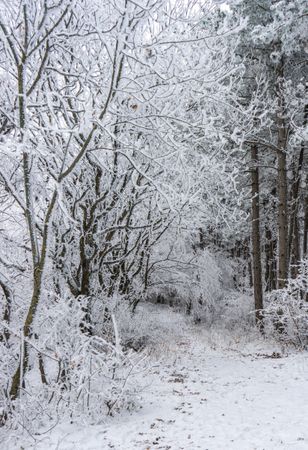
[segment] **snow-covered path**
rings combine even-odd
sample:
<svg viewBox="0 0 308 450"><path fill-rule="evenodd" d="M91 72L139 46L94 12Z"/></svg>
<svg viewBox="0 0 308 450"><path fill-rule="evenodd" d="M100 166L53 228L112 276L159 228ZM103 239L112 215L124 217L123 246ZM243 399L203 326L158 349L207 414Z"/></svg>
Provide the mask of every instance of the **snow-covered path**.
<svg viewBox="0 0 308 450"><path fill-rule="evenodd" d="M284 358L273 358L262 355L244 356L235 352L224 352L208 350L202 343L199 336L198 341L180 341L170 357L170 363L164 370L157 374L151 389L150 403L139 413L120 418L109 427L103 438L104 445L84 448L113 448L117 450L180 449L190 450L199 449L205 450L232 449L237 450L308 449L308 355L297 355Z"/></svg>
<svg viewBox="0 0 308 450"><path fill-rule="evenodd" d="M246 345L235 346L231 349L216 348L209 340L209 336L199 327L178 328L178 334L164 348L164 354L159 350L150 358L153 366L146 380L150 379L150 383L142 393L143 408L136 411L123 413L104 424L95 426L60 425L48 435L41 436L37 444L27 445L21 441L15 449L102 450L112 449L117 450L198 450L273 450L277 449L290 450L308 450L308 354L291 354L285 357L279 357L262 342L251 342Z"/></svg>

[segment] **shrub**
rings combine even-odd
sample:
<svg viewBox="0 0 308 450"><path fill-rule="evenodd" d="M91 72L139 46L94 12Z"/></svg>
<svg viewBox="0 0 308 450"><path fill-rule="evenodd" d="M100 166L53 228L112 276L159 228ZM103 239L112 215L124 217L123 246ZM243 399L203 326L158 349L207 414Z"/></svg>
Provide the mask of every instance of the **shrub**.
<svg viewBox="0 0 308 450"><path fill-rule="evenodd" d="M264 310L264 330L267 335L271 335L278 339L302 348L306 347L308 343L308 304L307 300L308 290L308 259L304 259L299 265L297 278L288 280L287 288L273 291L269 294L266 300L266 306Z"/></svg>

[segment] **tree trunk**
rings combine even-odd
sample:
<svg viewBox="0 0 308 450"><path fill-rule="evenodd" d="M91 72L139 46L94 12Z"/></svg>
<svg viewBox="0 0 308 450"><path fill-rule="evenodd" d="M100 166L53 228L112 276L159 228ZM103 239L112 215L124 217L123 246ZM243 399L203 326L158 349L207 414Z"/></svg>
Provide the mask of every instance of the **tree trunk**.
<svg viewBox="0 0 308 450"><path fill-rule="evenodd" d="M278 283L277 288L280 289L284 288L286 286L288 261L288 257L287 252L288 248L287 243L288 239L288 235L287 231L288 227L287 220L287 185L286 162L286 154L283 150L278 156L278 197L279 201L278 210ZM280 130L281 135L284 135L285 133L284 129Z"/></svg>
<svg viewBox="0 0 308 450"><path fill-rule="evenodd" d="M277 180L278 200L278 279L277 288L280 289L285 288L288 275L288 212L287 189L287 161L286 152L288 133L284 117L285 113L284 93L283 93L281 84L284 76L284 63L283 58L277 70L277 84L278 106L277 118L278 138L277 146L278 148L278 176Z"/></svg>
<svg viewBox="0 0 308 450"><path fill-rule="evenodd" d="M0 286L2 289L5 297L4 306L3 319L4 323L10 324L11 310L11 308L13 300L13 294L11 290L7 284L4 279L1 278L1 273L0 276ZM10 338L10 333L8 329L4 328L3 334L0 334L0 343L4 340L7 344Z"/></svg>
<svg viewBox="0 0 308 450"><path fill-rule="evenodd" d="M41 254L39 262L34 265L33 276L33 286L32 297L23 328L23 337L25 338L21 343L21 352L20 361L12 379L10 394L11 400L15 400L18 397L20 385L24 385L24 375L28 367L29 351L29 346L27 342L28 338L30 338L32 334L32 326L35 316L41 293L43 278L43 273L45 265L47 250L49 225L51 217L57 198L57 191L55 191L48 207L45 219L41 249Z"/></svg>
<svg viewBox="0 0 308 450"><path fill-rule="evenodd" d="M302 145L298 161L298 165L294 172L294 179L292 188L291 199L291 209L290 218L289 237L288 241L289 247L289 257L291 265L290 273L294 279L297 275L298 271L297 267L300 259L300 245L299 241L298 218L298 213L300 197L300 185L303 165L304 153L304 145Z"/></svg>
<svg viewBox="0 0 308 450"><path fill-rule="evenodd" d="M265 280L266 284L266 291L272 292L271 291L276 288L276 279L275 272L276 274L275 263L275 242L273 238L272 232L268 225L266 226L265 235L266 242L265 246L266 266Z"/></svg>
<svg viewBox="0 0 308 450"><path fill-rule="evenodd" d="M21 342L21 353L20 362L14 374L12 381L10 392L10 396L11 400L15 400L18 396L20 386L24 384L23 376L26 372L28 367L29 351L29 346L26 341L31 335L31 328L35 315L40 296L41 291L42 277L42 272L39 265L34 270L33 279L34 277L33 283L34 283L32 297L29 309L26 318L23 329L23 336L27 339Z"/></svg>
<svg viewBox="0 0 308 450"><path fill-rule="evenodd" d="M305 209L304 228L303 247L303 255L304 257L308 256L308 194L305 199Z"/></svg>
<svg viewBox="0 0 308 450"><path fill-rule="evenodd" d="M31 326L34 318L40 296L42 276L42 271L43 267L41 266L36 233L34 216L32 187L31 178L31 164L27 150L23 151L23 175L26 207L25 212L25 216L28 228L31 245L31 249L33 265L33 288L31 301L25 321L23 329L23 337L27 339L30 335ZM24 130L26 121L25 86L25 72L26 56L17 67L18 81L18 92L19 96L18 100L19 114L20 140L23 145L24 135ZM17 398L20 386L24 384L23 376L28 366L28 345L26 341L22 339L21 348L20 361L12 379L10 394L11 401Z"/></svg>
<svg viewBox="0 0 308 450"><path fill-rule="evenodd" d="M260 215L259 192L259 179L258 156L258 149L256 145L251 146L251 160L253 165L251 168L252 196L252 243L253 265L253 280L254 296L256 315L256 323L262 325L263 296L262 279L261 251L260 240Z"/></svg>

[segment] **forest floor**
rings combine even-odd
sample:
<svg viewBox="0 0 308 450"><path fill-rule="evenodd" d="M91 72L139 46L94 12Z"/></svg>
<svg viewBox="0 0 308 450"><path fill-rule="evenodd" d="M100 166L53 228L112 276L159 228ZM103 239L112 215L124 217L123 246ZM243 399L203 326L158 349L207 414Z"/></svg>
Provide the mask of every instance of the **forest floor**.
<svg viewBox="0 0 308 450"><path fill-rule="evenodd" d="M163 342L153 348L149 359L151 366L147 375L142 376L146 381L139 400L140 409L122 413L101 425L83 426L60 424L49 433L42 436L33 444L27 436L20 436L14 445L0 449L75 450L198 450L276 450L308 450L308 354L282 350L277 344L267 342L255 334L246 334L224 331L205 330L203 326L191 325L177 313L168 311L169 334Z"/></svg>

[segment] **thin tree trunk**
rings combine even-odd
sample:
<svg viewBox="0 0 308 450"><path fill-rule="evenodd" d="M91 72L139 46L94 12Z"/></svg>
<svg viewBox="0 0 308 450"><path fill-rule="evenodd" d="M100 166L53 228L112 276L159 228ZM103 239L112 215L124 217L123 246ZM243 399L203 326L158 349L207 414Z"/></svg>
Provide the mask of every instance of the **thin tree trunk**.
<svg viewBox="0 0 308 450"><path fill-rule="evenodd" d="M32 298L29 309L26 318L23 329L23 334L24 338L30 338L31 328L35 315L40 295L41 289L41 283L42 273L40 270L39 266L37 266L34 271L34 277L33 284L34 282ZM21 378L21 374L25 375L28 366L29 350L27 342L24 341L20 343L22 347L20 362L13 376L12 381L10 392L10 396L11 400L15 400L18 396L20 385L25 383Z"/></svg>
<svg viewBox="0 0 308 450"><path fill-rule="evenodd" d="M285 111L284 96L281 85L284 75L284 61L282 60L278 68L277 75L278 112L277 117L278 139L277 146L279 149L277 159L278 157L278 176L277 180L278 200L278 279L277 288L280 289L285 288L288 275L288 219L287 182L287 157L286 152L288 133L284 117Z"/></svg>
<svg viewBox="0 0 308 450"><path fill-rule="evenodd" d="M51 217L57 198L57 192L55 191L49 205L46 215L43 232L43 238L41 248L41 254L39 263L34 266L33 275L33 291L31 300L23 328L23 337L25 338L21 344L22 347L21 352L21 356L19 364L13 376L11 385L10 394L11 400L15 400L18 396L20 386L24 384L23 378L28 368L29 350L29 346L26 341L32 334L32 325L40 298L43 278L43 273L45 265L47 250L49 225Z"/></svg>
<svg viewBox="0 0 308 450"><path fill-rule="evenodd" d="M292 278L296 277L298 272L297 268L300 258L300 249L298 223L298 215L300 192L300 185L303 165L304 153L304 145L302 145L299 157L297 169L295 170L294 179L291 196L291 205L292 207L290 215L289 240L288 238L289 250L289 254L290 262L292 266L290 271Z"/></svg>
<svg viewBox="0 0 308 450"><path fill-rule="evenodd" d="M266 291L272 292L271 291L276 288L275 264L275 257L274 253L275 245L275 241L274 243L272 232L268 226L267 225L265 232L265 236L266 242L265 246L266 266L265 280L266 284Z"/></svg>
<svg viewBox="0 0 308 450"><path fill-rule="evenodd" d="M9 325L10 321L11 312L11 308L13 299L13 294L11 290L7 284L1 277L1 274L0 277L0 286L2 289L5 297L4 308L3 317L3 321ZM8 329L4 328L3 334L0 334L0 342L4 340L7 344L10 338L10 333Z"/></svg>
<svg viewBox="0 0 308 450"><path fill-rule="evenodd" d="M300 259L300 240L299 235L298 220L297 215L294 220L293 242L292 247L292 251L291 260L290 258L291 263L290 274L292 278L296 278L298 274L298 270Z"/></svg>
<svg viewBox="0 0 308 450"><path fill-rule="evenodd" d="M305 199L305 203L304 208L305 212L304 225L303 247L303 258L308 257L308 194ZM308 302L308 293L307 291L305 298L306 302ZM308 181L308 175L307 177L307 183Z"/></svg>
<svg viewBox="0 0 308 450"><path fill-rule="evenodd" d="M287 243L288 237L287 228L288 230L287 215L287 186L286 163L286 154L283 150L278 156L278 197L279 201L278 210L278 286L277 284L278 289L282 289L286 286L288 261L288 257L287 252L288 248ZM280 130L281 135L285 134L283 129Z"/></svg>
<svg viewBox="0 0 308 450"><path fill-rule="evenodd" d="M259 192L259 179L258 156L258 149L256 145L251 146L251 160L253 165L251 169L252 195L252 244L253 266L253 280L254 296L256 315L256 320L257 324L262 324L263 297L262 276L261 254L260 231L260 215Z"/></svg>
<svg viewBox="0 0 308 450"><path fill-rule="evenodd" d="M303 250L303 257L304 257L308 256L308 243L307 245L308 237L308 197L307 192L304 198L304 223ZM304 127L307 126L308 122L308 104L307 102L304 108L304 116L303 123ZM307 149L307 142L302 141L302 147L303 155L304 157L305 149ZM306 82L306 95L308 92L308 85ZM306 173L306 186L308 183L308 176ZM307 299L308 302L308 293L306 297Z"/></svg>
<svg viewBox="0 0 308 450"><path fill-rule="evenodd" d="M23 170L25 197L26 208L25 213L30 238L33 267L33 291L30 304L23 328L23 337L29 338L31 328L39 298L41 289L41 280L42 274L41 265L39 261L39 253L35 225L32 195L31 174L31 166L28 152L24 150L23 157ZM26 120L26 112L25 75L25 69L26 57L24 56L17 68L18 78L18 96L20 139L22 145L24 139L24 131ZM19 364L13 376L10 392L10 396L13 401L17 398L20 385L24 383L21 377L25 374L28 363L28 346L24 339L21 343L21 356Z"/></svg>
<svg viewBox="0 0 308 450"><path fill-rule="evenodd" d="M303 255L304 257L308 256L308 194L305 199L305 209L304 228L303 247Z"/></svg>

